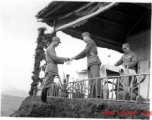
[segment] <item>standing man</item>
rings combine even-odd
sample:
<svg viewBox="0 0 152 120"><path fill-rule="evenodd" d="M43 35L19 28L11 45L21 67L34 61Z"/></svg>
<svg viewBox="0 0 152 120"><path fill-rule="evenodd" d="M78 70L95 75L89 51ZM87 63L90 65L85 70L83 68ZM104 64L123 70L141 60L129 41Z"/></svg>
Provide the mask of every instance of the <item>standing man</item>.
<svg viewBox="0 0 152 120"><path fill-rule="evenodd" d="M83 41L87 44L84 50L74 57L71 58L71 60L75 59L76 60L81 59L87 56L87 60L88 76L89 78L93 78L100 77L99 71L100 69L101 62L98 56L96 55L98 54L97 47L94 41L90 38L90 34L88 32L84 32L82 35L83 39ZM101 80L99 79L95 80L89 80L90 91L89 96L90 97L98 98L102 97L101 84Z"/></svg>
<svg viewBox="0 0 152 120"><path fill-rule="evenodd" d="M127 64L128 64L128 68L136 71L135 65L137 64L137 57L135 53L130 50L130 45L127 43L126 43L122 45L122 48L124 52L124 54L119 61L114 64L116 66L122 65L123 66L126 68L127 68Z"/></svg>
<svg viewBox="0 0 152 120"><path fill-rule="evenodd" d="M52 42L48 48L47 46L46 53L46 59L47 65L45 69L45 77L43 81L42 87L43 87L41 95L41 99L43 103L47 103L47 91L51 85L52 85L54 81L54 77L57 76L58 76L58 68L57 64L63 64L64 62L69 60L69 58L65 58L56 56L55 46L56 48L59 44L60 43L61 43L59 38L57 37L53 37Z"/></svg>

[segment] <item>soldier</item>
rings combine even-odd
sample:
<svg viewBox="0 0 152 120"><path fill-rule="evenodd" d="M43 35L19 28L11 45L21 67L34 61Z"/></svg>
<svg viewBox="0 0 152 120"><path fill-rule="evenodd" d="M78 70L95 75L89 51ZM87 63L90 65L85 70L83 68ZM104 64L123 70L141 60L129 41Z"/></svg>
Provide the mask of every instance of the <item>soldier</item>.
<svg viewBox="0 0 152 120"><path fill-rule="evenodd" d="M136 74L136 69L135 67L137 63L137 58L135 53L130 50L130 45L127 43L126 43L122 45L122 48L124 52L124 54L119 61L114 64L116 66L122 65L125 69L123 70L122 68L121 71L119 72L120 74L121 75L125 75L123 74L128 75L132 75ZM133 84L137 83L137 81L136 77L132 76L128 76L130 77L126 78L130 80L124 80L124 77L121 78L123 82L124 82L127 87L130 87L127 89L131 90L129 89L131 88ZM115 83L118 84L118 81Z"/></svg>
<svg viewBox="0 0 152 120"><path fill-rule="evenodd" d="M97 47L94 41L90 38L90 34L88 32L84 32L82 35L83 39L83 41L87 44L84 50L77 55L71 58L71 60L75 59L76 60L81 59L87 56L87 62L88 72L88 76L89 78L93 78L100 77L99 71L100 69L101 62L98 56L96 55L98 54ZM99 98L102 97L101 86L102 88L101 83L101 79L96 79L98 80L89 80L90 91L89 96L90 97L94 97L95 99L95 97Z"/></svg>
<svg viewBox="0 0 152 120"><path fill-rule="evenodd" d="M136 68L135 67L137 63L137 58L135 53L130 50L130 45L128 43L124 43L126 44L123 44L122 48L124 52L124 54L119 61L114 64L116 66L122 65L123 66L126 68L127 68L127 64L128 64L128 68L136 71Z"/></svg>
<svg viewBox="0 0 152 120"><path fill-rule="evenodd" d="M53 37L52 42L48 48L47 46L46 53L46 59L47 65L45 69L45 77L43 81L42 87L43 87L41 95L41 99L43 103L47 103L47 91L51 85L52 85L54 81L54 77L57 76L58 76L58 68L57 64L63 64L64 62L69 60L69 58L65 58L56 56L55 46L56 48L59 44L60 43L61 43L59 38L57 37Z"/></svg>

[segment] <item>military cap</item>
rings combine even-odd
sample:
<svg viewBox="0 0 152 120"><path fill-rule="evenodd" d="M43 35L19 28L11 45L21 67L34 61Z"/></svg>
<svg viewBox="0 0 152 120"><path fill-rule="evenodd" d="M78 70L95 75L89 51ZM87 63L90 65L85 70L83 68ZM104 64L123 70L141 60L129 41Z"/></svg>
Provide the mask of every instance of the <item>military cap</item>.
<svg viewBox="0 0 152 120"><path fill-rule="evenodd" d="M130 45L127 43L126 43L122 45L122 49L125 48L130 48Z"/></svg>
<svg viewBox="0 0 152 120"><path fill-rule="evenodd" d="M59 41L57 42L61 43L60 38L55 36L55 37L52 38L53 41Z"/></svg>
<svg viewBox="0 0 152 120"><path fill-rule="evenodd" d="M86 32L84 32L83 34L82 32L82 37L84 37L86 35L90 36L90 33Z"/></svg>
<svg viewBox="0 0 152 120"><path fill-rule="evenodd" d="M42 30L46 30L46 27L42 27L38 28L38 31Z"/></svg>

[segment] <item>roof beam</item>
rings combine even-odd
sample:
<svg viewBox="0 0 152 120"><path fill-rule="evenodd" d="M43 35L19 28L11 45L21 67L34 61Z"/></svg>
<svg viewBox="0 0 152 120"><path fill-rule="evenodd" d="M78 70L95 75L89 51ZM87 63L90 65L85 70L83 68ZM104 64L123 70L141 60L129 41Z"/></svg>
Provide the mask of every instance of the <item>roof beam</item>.
<svg viewBox="0 0 152 120"><path fill-rule="evenodd" d="M148 8L144 13L138 20L136 23L129 31L125 36L124 39L129 35L132 31L138 24L142 19L142 18L146 13L148 10Z"/></svg>
<svg viewBox="0 0 152 120"><path fill-rule="evenodd" d="M120 52L122 52L121 45L122 47L122 43L120 43L113 41L103 38L94 36L91 34L91 37L96 39L96 42L100 44L105 44L102 46L107 46L105 48L109 46L110 49L112 49L116 50ZM74 34L75 34L75 37L77 33L79 37L80 36L81 36L83 32L81 31L74 30L67 28L62 30L64 33L64 31L67 32L65 31L70 32Z"/></svg>
<svg viewBox="0 0 152 120"><path fill-rule="evenodd" d="M63 16L58 18L58 20L62 19L69 16L74 12L78 12L93 4L95 3L93 2L91 2L87 4L74 11L71 12Z"/></svg>
<svg viewBox="0 0 152 120"><path fill-rule="evenodd" d="M80 18L68 23L58 27L57 29L56 27L56 31L58 31L66 28L79 22L90 18L93 17L98 14L105 11L105 10L109 9L115 5L117 3L114 2L110 3L107 5L103 7L97 6L100 8L98 9L92 13L84 16Z"/></svg>
<svg viewBox="0 0 152 120"><path fill-rule="evenodd" d="M139 19L139 17L125 13L117 10L111 9L108 10L110 11L117 12L117 13L128 16L133 17L136 19ZM141 20L149 21L151 20L143 19Z"/></svg>
<svg viewBox="0 0 152 120"><path fill-rule="evenodd" d="M90 26L91 28L98 29L99 31L101 31L101 29L97 27L92 26L88 24L86 26ZM115 34L114 34L118 38L119 35L119 32L118 31L115 31ZM110 39L104 38L103 37L100 37L100 39L104 39L112 42ZM102 31L109 33L109 32L106 31L103 28ZM118 44L121 44L121 43L117 42ZM92 34L91 36L93 36ZM120 39L117 39L120 40ZM119 38L121 38L119 37ZM111 26L110 26L111 27ZM95 37L95 36L94 37ZM97 37L96 37L97 38Z"/></svg>
<svg viewBox="0 0 152 120"><path fill-rule="evenodd" d="M109 23L123 27L127 28L131 28L129 27L124 25L114 22L107 20L106 20L102 18L96 17L92 18L95 19L103 21L107 23Z"/></svg>
<svg viewBox="0 0 152 120"><path fill-rule="evenodd" d="M150 6L144 5L147 3L144 4L140 3L133 3L135 4L146 8L151 9L151 4L152 3L148 3L146 4L150 4Z"/></svg>
<svg viewBox="0 0 152 120"><path fill-rule="evenodd" d="M109 39L104 38L95 36L91 34L92 37L99 39L106 42L115 44L120 45L122 45L122 43L116 42ZM66 30L74 33L76 32L80 34L80 37L82 35L83 31L73 30L70 28L66 28Z"/></svg>

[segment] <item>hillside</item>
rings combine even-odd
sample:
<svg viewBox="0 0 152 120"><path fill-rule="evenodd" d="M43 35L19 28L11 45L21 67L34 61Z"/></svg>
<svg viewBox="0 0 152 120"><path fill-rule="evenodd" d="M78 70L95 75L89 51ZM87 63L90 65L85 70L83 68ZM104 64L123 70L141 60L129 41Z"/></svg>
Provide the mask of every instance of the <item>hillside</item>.
<svg viewBox="0 0 152 120"><path fill-rule="evenodd" d="M24 98L14 96L8 95L6 95L2 94L1 97L1 116L9 116L19 109L19 108L21 104L24 99Z"/></svg>
<svg viewBox="0 0 152 120"><path fill-rule="evenodd" d="M29 95L23 90L13 89L9 89L11 90L3 91L2 94L7 95L15 96L25 98Z"/></svg>
<svg viewBox="0 0 152 120"><path fill-rule="evenodd" d="M48 104L41 103L40 97L27 97L22 103L20 109L13 114L12 113L12 117L48 117L67 118L121 118L126 119L130 118L137 119L149 119L149 114L145 115L142 113L145 111L149 111L149 104L143 104L124 102L114 102L105 100L93 99L73 99L55 98L49 97L48 100ZM125 111L138 112L138 114L121 114L121 111ZM112 114L105 114L106 111L110 111L114 113ZM119 114L117 113L120 112Z"/></svg>

